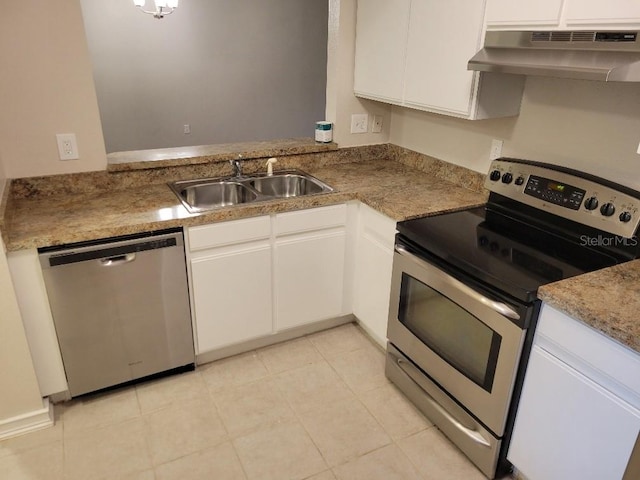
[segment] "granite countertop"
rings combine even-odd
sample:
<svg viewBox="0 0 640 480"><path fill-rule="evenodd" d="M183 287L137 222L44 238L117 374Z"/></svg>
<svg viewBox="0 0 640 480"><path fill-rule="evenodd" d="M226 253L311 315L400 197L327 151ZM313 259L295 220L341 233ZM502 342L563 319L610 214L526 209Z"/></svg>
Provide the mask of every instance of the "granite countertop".
<svg viewBox="0 0 640 480"><path fill-rule="evenodd" d="M114 152L107 155L108 165L106 169L110 172L140 170L151 169L188 164L207 164L217 161L232 158L247 159L320 152L338 149L338 145L332 142L328 143L319 143L311 138L294 138L280 140L193 146L119 152Z"/></svg>
<svg viewBox="0 0 640 480"><path fill-rule="evenodd" d="M351 200L359 200L397 221L482 205L486 200L486 195L466 189L394 161L378 160L309 167L303 169L335 188L333 193L255 203L217 209L197 214L189 213L165 183L154 183L116 190L28 197L13 199L6 221L5 235L7 251L22 250L175 227L190 226L339 203Z"/></svg>
<svg viewBox="0 0 640 480"><path fill-rule="evenodd" d="M609 336L639 353L640 347L640 259L628 262L542 286L538 291L539 296L543 301Z"/></svg>
<svg viewBox="0 0 640 480"><path fill-rule="evenodd" d="M479 206L486 202L486 193L478 193L480 180L442 162L391 146L365 147L336 150L335 144L315 148L308 142L279 143L275 145L264 143L255 154L256 145L246 145L247 158L245 171L249 173L264 170L264 158L278 152L292 153L290 157L281 157L276 169L300 168L334 187L333 193L240 205L194 214L188 212L167 185L167 181L179 179L187 171L185 179L229 175L228 159L232 148L223 146L216 151L195 147L182 158L168 159L151 152L149 156L122 156L110 163L109 171L63 176L59 183L50 181L46 177L14 181L12 199L2 201L6 211L0 222L7 250L15 251L177 227L185 227L359 200L392 219L399 221ZM595 328L640 353L640 321L637 316L640 309L640 260L638 260L540 287L540 299Z"/></svg>

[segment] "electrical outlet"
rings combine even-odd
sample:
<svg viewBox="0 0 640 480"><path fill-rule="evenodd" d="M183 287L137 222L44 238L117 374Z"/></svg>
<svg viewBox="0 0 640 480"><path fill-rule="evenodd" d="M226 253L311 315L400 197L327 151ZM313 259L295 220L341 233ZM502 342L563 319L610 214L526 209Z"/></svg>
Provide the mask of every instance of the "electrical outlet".
<svg viewBox="0 0 640 480"><path fill-rule="evenodd" d="M351 119L351 128L350 130L352 134L363 133L367 133L368 127L368 114L352 114Z"/></svg>
<svg viewBox="0 0 640 480"><path fill-rule="evenodd" d="M499 158L503 155L502 154L503 141L498 139L493 139L491 144L490 155L490 160L494 160Z"/></svg>
<svg viewBox="0 0 640 480"><path fill-rule="evenodd" d="M78 159L79 157L76 138L75 134L71 133L67 134L57 134L56 136L59 155L59 160L71 160Z"/></svg>
<svg viewBox="0 0 640 480"><path fill-rule="evenodd" d="M380 133L382 132L383 122L383 116L381 115L375 115L373 116L372 127L372 133Z"/></svg>
<svg viewBox="0 0 640 480"><path fill-rule="evenodd" d="M186 134L191 134L191 129L189 124L185 124L183 127L183 133Z"/></svg>

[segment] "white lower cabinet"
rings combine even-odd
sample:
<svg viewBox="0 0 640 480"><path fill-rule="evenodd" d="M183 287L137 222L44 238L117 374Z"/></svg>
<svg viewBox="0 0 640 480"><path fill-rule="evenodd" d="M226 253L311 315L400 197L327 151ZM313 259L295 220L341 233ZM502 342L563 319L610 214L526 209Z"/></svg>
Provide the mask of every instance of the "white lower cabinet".
<svg viewBox="0 0 640 480"><path fill-rule="evenodd" d="M295 327L341 316L351 313L344 306L347 205L340 205L316 208L188 228L188 257L197 353L201 354L255 339L261 338Z"/></svg>
<svg viewBox="0 0 640 480"><path fill-rule="evenodd" d="M191 275L197 332L197 352L204 352L270 334L272 330L271 252L271 247L267 241L262 244L241 247L231 250L222 247L220 252L213 251L204 256L191 260Z"/></svg>
<svg viewBox="0 0 640 480"><path fill-rule="evenodd" d="M344 315L343 306L345 252L346 235L343 228L338 231L327 233L314 233L277 240L275 246L275 281L276 329L281 330L329 318Z"/></svg>
<svg viewBox="0 0 640 480"><path fill-rule="evenodd" d="M619 480L624 478L628 463L640 431L640 383L638 375L640 368L640 356L575 320L545 305L542 312L534 345L528 367L509 452L508 459L530 480L562 480L571 479L592 480Z"/></svg>
<svg viewBox="0 0 640 480"><path fill-rule="evenodd" d="M44 280L37 250L32 249L12 252L7 253L7 259L31 355L41 394L43 397L67 391L68 387L64 368Z"/></svg>
<svg viewBox="0 0 640 480"><path fill-rule="evenodd" d="M353 312L360 324L374 340L382 346L386 346L389 304L396 225L395 221L379 213L363 204L359 208L356 247L356 254L353 297Z"/></svg>

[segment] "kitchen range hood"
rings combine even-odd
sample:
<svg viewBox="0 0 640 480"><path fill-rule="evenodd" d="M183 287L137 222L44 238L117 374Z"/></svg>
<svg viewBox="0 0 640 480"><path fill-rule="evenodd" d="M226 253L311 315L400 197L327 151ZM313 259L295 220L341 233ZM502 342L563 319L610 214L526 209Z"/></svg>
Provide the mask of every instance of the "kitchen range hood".
<svg viewBox="0 0 640 480"><path fill-rule="evenodd" d="M468 69L478 71L605 81L632 82L640 82L640 43L639 32L632 31L490 31L486 33L484 47L468 63Z"/></svg>

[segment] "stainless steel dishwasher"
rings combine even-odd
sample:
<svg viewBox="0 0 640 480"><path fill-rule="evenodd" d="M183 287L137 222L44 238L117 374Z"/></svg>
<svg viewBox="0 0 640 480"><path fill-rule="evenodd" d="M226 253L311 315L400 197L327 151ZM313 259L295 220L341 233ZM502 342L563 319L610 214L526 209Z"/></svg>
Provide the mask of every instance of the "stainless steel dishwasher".
<svg viewBox="0 0 640 480"><path fill-rule="evenodd" d="M194 355L183 234L176 230L140 235L134 235L95 242L85 242L59 247L40 249L40 260L71 396L76 396L158 373L183 367L193 369Z"/></svg>

